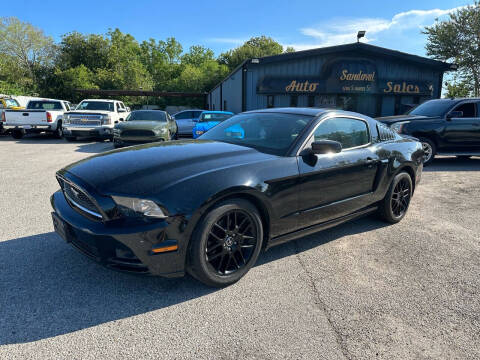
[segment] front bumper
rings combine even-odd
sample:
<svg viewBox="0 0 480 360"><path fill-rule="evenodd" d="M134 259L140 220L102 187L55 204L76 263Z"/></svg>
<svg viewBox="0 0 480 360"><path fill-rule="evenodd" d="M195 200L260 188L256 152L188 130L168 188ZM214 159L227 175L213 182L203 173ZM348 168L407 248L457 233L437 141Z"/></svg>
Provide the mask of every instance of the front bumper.
<svg viewBox="0 0 480 360"><path fill-rule="evenodd" d="M113 134L113 128L104 126L74 126L71 125L63 127L63 131L64 135L68 136L83 137L95 137L108 138L112 138Z"/></svg>
<svg viewBox="0 0 480 360"><path fill-rule="evenodd" d="M62 233L57 229L62 226L65 240L70 243L85 255L97 262L112 269L126 272L155 275L167 277L175 277L184 276L187 241L178 240L183 237L179 231L182 227L181 219L162 220L131 224L125 223L124 219L104 223L86 218L71 207L60 190L51 196L52 206L54 210L52 214L54 223L57 233ZM170 252L154 253L152 249L160 247L164 244L174 244L178 244L178 249Z"/></svg>
<svg viewBox="0 0 480 360"><path fill-rule="evenodd" d="M122 146L126 146L139 144L164 141L166 140L161 136L155 137L124 137L114 136L113 140L115 144Z"/></svg>

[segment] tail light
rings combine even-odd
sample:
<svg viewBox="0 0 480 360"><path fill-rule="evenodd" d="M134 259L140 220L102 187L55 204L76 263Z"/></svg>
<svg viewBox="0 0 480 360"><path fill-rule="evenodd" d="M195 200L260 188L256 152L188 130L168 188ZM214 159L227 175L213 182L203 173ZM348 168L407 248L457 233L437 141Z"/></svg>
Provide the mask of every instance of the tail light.
<svg viewBox="0 0 480 360"><path fill-rule="evenodd" d="M52 116L50 112L46 112L46 114L47 122L50 123L52 122Z"/></svg>
<svg viewBox="0 0 480 360"><path fill-rule="evenodd" d="M1 120L2 122L6 122L5 112L2 112L1 116Z"/></svg>

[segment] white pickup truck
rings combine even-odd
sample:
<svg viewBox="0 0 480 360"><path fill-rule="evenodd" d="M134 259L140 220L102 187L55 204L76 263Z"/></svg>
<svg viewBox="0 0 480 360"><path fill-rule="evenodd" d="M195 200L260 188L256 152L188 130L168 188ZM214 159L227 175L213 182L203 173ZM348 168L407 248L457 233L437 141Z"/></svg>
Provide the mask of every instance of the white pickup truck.
<svg viewBox="0 0 480 360"><path fill-rule="evenodd" d="M68 101L52 99L43 99L39 100L30 100L27 105L26 109L15 110L11 109L4 109L1 120L4 128L11 131L13 138L18 139L22 138L27 133L33 133L48 132L52 133L59 138L63 137L62 124L64 113L70 110L70 104Z"/></svg>
<svg viewBox="0 0 480 360"><path fill-rule="evenodd" d="M85 99L80 102L74 111L71 111L65 114L63 125L64 138L68 141L72 141L79 137L94 137L100 139L113 139L113 129L116 124L125 120L131 111L121 101L113 100L91 99Z"/></svg>

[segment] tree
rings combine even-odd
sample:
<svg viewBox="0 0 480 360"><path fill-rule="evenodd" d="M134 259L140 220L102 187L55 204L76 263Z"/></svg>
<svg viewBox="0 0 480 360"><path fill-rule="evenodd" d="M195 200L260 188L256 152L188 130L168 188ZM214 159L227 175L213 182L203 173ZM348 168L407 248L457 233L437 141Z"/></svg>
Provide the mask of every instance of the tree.
<svg viewBox="0 0 480 360"><path fill-rule="evenodd" d="M242 45L234 49L221 54L219 58L219 62L228 66L230 70L234 69L244 61L248 59L281 54L284 51L283 46L271 38L263 35L259 37L253 37ZM290 46L286 49L288 52L295 51Z"/></svg>
<svg viewBox="0 0 480 360"><path fill-rule="evenodd" d="M460 82L464 82L471 85L474 96L480 96L480 1L475 1L473 5L466 6L450 14L448 20L442 21L437 21L434 25L425 28L424 32L427 36L426 50L428 55L436 59L444 61L452 61L458 65L459 77Z"/></svg>
<svg viewBox="0 0 480 360"><path fill-rule="evenodd" d="M445 84L447 88L447 92L444 97L451 98L462 98L471 96L473 90L471 86L467 81L463 80L462 81L448 82L445 83Z"/></svg>
<svg viewBox="0 0 480 360"><path fill-rule="evenodd" d="M36 83L37 72L43 67L51 65L54 58L56 49L52 38L45 36L42 30L35 27L28 23L21 22L17 17L4 17L0 19L0 53L4 56L9 57L14 61L16 61L18 65L32 81L34 87Z"/></svg>
<svg viewBox="0 0 480 360"><path fill-rule="evenodd" d="M56 60L56 65L63 70L71 68L75 68L83 65L91 71L98 69L107 67L109 54L110 44L109 40L102 35L93 34L85 35L77 32L73 32L63 36L59 46L59 55Z"/></svg>

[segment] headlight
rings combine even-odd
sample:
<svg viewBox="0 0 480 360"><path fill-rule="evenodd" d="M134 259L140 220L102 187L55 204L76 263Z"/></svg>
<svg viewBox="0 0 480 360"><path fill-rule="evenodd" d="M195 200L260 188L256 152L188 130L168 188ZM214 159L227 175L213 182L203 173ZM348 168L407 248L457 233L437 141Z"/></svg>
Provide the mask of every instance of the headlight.
<svg viewBox="0 0 480 360"><path fill-rule="evenodd" d="M195 135L201 135L205 132L201 130L197 130L195 133L197 134Z"/></svg>
<svg viewBox="0 0 480 360"><path fill-rule="evenodd" d="M167 128L163 127L159 129L156 129L155 132L158 133L165 134L167 132Z"/></svg>
<svg viewBox="0 0 480 360"><path fill-rule="evenodd" d="M399 122L395 123L390 126L390 129L400 134L400 132L401 134L403 129L406 124L410 123L410 121L402 121L404 122Z"/></svg>
<svg viewBox="0 0 480 360"><path fill-rule="evenodd" d="M109 115L103 115L101 119L102 119L102 124L109 124L111 123L111 119Z"/></svg>
<svg viewBox="0 0 480 360"><path fill-rule="evenodd" d="M63 120L63 124L70 124L70 115L65 115Z"/></svg>
<svg viewBox="0 0 480 360"><path fill-rule="evenodd" d="M112 196L112 197L116 204L120 206L121 210L125 215L130 216L137 216L141 215L149 217L158 218L166 218L168 217L162 209L154 202L150 200L117 196Z"/></svg>

